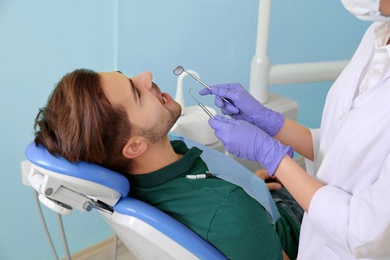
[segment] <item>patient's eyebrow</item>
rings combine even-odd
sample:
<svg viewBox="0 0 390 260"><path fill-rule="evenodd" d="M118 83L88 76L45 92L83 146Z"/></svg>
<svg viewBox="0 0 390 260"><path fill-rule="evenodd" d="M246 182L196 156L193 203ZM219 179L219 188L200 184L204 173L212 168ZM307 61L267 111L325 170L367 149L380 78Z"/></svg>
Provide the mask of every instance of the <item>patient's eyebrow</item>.
<svg viewBox="0 0 390 260"><path fill-rule="evenodd" d="M129 79L130 87L132 92L133 92L134 101L137 103L137 99L138 97L137 92L134 86L134 84L130 78Z"/></svg>

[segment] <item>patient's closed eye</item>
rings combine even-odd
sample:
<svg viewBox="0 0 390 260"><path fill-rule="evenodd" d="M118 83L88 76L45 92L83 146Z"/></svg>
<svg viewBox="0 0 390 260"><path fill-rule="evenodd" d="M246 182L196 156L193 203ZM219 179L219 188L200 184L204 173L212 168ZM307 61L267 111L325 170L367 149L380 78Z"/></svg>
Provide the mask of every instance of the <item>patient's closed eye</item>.
<svg viewBox="0 0 390 260"><path fill-rule="evenodd" d="M141 97L141 93L138 88L135 87L135 91L136 91L139 98Z"/></svg>
<svg viewBox="0 0 390 260"><path fill-rule="evenodd" d="M134 99L136 94L137 98L138 96L138 100L141 96L141 92L135 85L131 79L129 77L129 81L131 90L134 94Z"/></svg>

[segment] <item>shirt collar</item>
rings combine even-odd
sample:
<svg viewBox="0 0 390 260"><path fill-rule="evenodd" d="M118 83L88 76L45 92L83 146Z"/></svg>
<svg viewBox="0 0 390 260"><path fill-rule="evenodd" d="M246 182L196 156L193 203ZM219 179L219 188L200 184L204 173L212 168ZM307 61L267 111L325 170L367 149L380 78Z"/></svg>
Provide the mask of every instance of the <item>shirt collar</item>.
<svg viewBox="0 0 390 260"><path fill-rule="evenodd" d="M175 178L180 176L184 176L188 174L194 174L203 173L208 170L206 165L200 157L202 150L196 147L189 149L183 141L175 140L177 141L171 141L171 144L175 152L179 154L183 154L183 157L177 161L165 167L153 172L143 174L131 175L133 174L126 175L127 179L129 180L130 184L142 188L151 188L165 183ZM195 168L197 172L193 172L193 168Z"/></svg>

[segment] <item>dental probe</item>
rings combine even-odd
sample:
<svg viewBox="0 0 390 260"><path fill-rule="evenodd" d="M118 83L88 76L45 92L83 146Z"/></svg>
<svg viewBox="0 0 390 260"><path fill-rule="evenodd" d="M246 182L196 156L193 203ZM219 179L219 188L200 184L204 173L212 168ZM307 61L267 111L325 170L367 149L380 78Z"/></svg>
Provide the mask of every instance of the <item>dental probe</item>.
<svg viewBox="0 0 390 260"><path fill-rule="evenodd" d="M191 95L190 91L191 93L191 89L189 89L189 94L197 103L204 111L210 118L214 118L214 115L201 103L192 95Z"/></svg>
<svg viewBox="0 0 390 260"><path fill-rule="evenodd" d="M173 71L174 75L178 75L182 74L183 71L187 73L189 75L199 83L205 87L210 90L211 89L210 86L209 86L200 79L191 73L185 70L183 66L179 65L180 66L175 67ZM223 97L220 97L222 100L228 103L231 103L228 100Z"/></svg>

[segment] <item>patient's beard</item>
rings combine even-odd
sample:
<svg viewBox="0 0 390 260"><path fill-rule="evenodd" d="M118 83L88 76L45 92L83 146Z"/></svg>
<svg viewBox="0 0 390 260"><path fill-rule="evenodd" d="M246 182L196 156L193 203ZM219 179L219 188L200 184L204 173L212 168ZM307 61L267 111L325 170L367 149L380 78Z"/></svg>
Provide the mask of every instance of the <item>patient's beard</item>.
<svg viewBox="0 0 390 260"><path fill-rule="evenodd" d="M180 116L181 114L182 109L180 105L175 101L173 101L175 104L173 108L169 110L165 110L168 112L162 114L161 119L148 129L145 129L145 128L141 130L143 136L149 140L150 142L155 143L167 137L167 135L170 130L176 122Z"/></svg>

